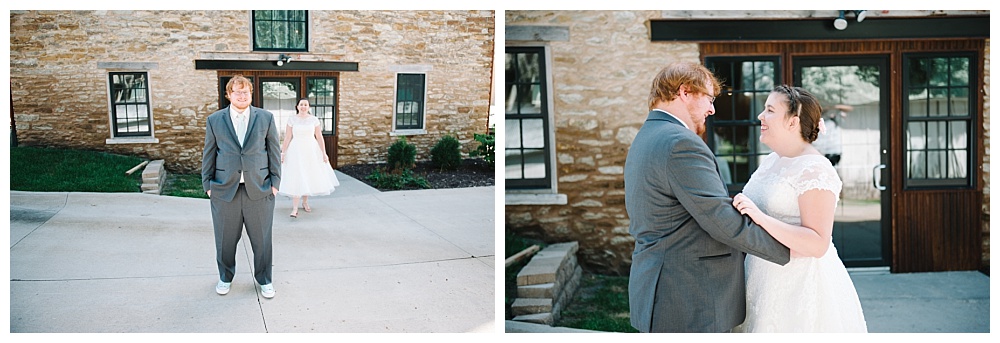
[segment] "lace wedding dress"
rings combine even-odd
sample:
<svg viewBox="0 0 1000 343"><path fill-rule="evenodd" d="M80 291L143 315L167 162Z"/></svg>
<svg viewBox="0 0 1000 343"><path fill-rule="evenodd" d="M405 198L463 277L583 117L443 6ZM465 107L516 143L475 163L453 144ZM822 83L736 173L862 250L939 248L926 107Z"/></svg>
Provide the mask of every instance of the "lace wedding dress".
<svg viewBox="0 0 1000 343"><path fill-rule="evenodd" d="M806 257L793 257L786 265L781 266L751 255L746 257L747 299L747 317L744 323L736 328L735 332L868 332L857 292L832 242L826 254L820 258ZM837 195L838 203L842 182L827 158L821 155L805 155L793 158L781 157L772 152L762 162L759 168L752 175L743 192L765 213L786 223L800 225L801 221L797 196L814 189L827 190Z"/></svg>
<svg viewBox="0 0 1000 343"><path fill-rule="evenodd" d="M323 161L323 153L314 137L315 127L320 125L318 118L311 116L304 118L294 116L288 119L288 125L292 127L292 139L289 143L282 165L280 187L278 193L287 196L318 196L331 194L339 182L330 164Z"/></svg>

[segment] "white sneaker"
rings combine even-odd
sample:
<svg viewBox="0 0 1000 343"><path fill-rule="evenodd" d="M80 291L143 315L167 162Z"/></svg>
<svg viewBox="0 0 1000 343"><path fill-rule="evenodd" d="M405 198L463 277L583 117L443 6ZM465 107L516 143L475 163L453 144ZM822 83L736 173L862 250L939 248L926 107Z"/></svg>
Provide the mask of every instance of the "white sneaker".
<svg viewBox="0 0 1000 343"><path fill-rule="evenodd" d="M223 295L227 294L230 290L231 286L231 282L227 283L220 280L217 285L216 288L216 292L221 295Z"/></svg>
<svg viewBox="0 0 1000 343"><path fill-rule="evenodd" d="M261 285L261 291L262 295L266 298L273 298L275 294L275 292L274 288L272 284L269 284L265 285Z"/></svg>

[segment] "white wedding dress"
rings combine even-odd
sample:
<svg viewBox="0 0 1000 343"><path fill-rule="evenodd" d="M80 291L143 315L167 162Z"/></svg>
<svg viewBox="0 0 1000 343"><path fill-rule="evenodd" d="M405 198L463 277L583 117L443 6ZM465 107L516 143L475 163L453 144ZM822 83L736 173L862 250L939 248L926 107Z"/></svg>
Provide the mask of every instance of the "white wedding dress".
<svg viewBox="0 0 1000 343"><path fill-rule="evenodd" d="M323 161L323 154L314 135L315 129L320 123L317 117L311 116L304 118L294 116L288 119L287 125L292 127L292 137L282 162L281 181L278 193L287 196L318 196L331 194L339 184L338 180L330 164Z"/></svg>
<svg viewBox="0 0 1000 343"><path fill-rule="evenodd" d="M793 257L786 265L782 266L751 255L746 257L747 317L745 322L736 328L735 332L868 332L857 292L832 242L824 257ZM809 190L817 189L832 191L838 198L843 184L828 159L821 155L805 155L793 158L779 157L775 152L765 157L758 169L753 173L743 191L763 212L783 222L796 225L801 224L798 196Z"/></svg>

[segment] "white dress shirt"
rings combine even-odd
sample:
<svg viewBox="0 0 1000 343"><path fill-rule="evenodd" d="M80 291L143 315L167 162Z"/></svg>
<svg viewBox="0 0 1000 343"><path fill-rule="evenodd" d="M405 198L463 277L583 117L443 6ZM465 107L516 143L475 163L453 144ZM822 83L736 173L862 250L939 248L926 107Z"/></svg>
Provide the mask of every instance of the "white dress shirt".
<svg viewBox="0 0 1000 343"><path fill-rule="evenodd" d="M237 132L238 140L241 146L243 145L243 140L246 133L246 129L248 124L250 108L248 107L243 113L239 112L230 104L230 119L231 119L236 132ZM244 183L244 178L243 173L241 170L240 184ZM242 123L239 118L240 114L244 116ZM242 128L243 134L241 137L240 133L242 124Z"/></svg>

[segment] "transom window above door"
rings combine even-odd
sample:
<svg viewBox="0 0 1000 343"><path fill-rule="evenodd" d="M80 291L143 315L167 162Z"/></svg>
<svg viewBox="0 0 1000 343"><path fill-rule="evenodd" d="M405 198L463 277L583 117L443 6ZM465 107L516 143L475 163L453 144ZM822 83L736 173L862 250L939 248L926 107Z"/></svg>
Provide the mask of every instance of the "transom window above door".
<svg viewBox="0 0 1000 343"><path fill-rule="evenodd" d="M308 12L300 10L261 10L252 12L253 51L308 51Z"/></svg>

